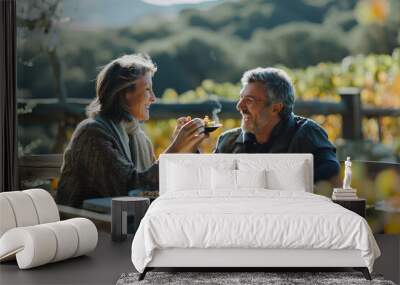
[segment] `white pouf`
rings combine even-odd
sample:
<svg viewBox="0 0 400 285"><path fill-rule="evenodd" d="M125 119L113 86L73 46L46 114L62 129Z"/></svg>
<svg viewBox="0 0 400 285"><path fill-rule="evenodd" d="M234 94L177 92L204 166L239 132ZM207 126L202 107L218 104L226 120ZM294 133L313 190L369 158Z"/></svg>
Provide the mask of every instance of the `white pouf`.
<svg viewBox="0 0 400 285"><path fill-rule="evenodd" d="M34 204L39 221L39 224L49 223L59 221L60 218L57 206L54 200L50 194L46 191L42 189L30 189L22 191L22 192L30 196Z"/></svg>
<svg viewBox="0 0 400 285"><path fill-rule="evenodd" d="M20 269L26 269L42 265L51 262L51 261L55 255L57 248L57 241L53 232L48 228L44 227L40 224L35 226L15 228L8 231L0 238L0 259L7 258L8 261L12 256L16 254L17 263Z"/></svg>
<svg viewBox="0 0 400 285"><path fill-rule="evenodd" d="M74 257L82 255L95 249L98 241L98 233L94 223L87 219L83 218L75 218L63 221L72 225L76 229L79 238L78 247Z"/></svg>
<svg viewBox="0 0 400 285"><path fill-rule="evenodd" d="M75 255L78 249L78 243L79 239L78 234L75 229L72 228L70 223L62 222L58 222L46 224L42 226L49 228L54 234L56 238L57 242L57 249L56 254L52 260L52 262L55 262L69 258Z"/></svg>
<svg viewBox="0 0 400 285"><path fill-rule="evenodd" d="M31 226L39 223L38 216L34 205L32 200L30 196L21 191L14 191L10 192L2 192L0 195L8 200L12 209L14 214L17 227Z"/></svg>
<svg viewBox="0 0 400 285"><path fill-rule="evenodd" d="M12 207L11 206L10 202L4 197L0 195L0 237L6 232L11 229L17 227L16 222Z"/></svg>
<svg viewBox="0 0 400 285"><path fill-rule="evenodd" d="M20 269L26 269L83 255L95 249L98 241L98 233L96 227L93 222L85 218L76 218L60 221L57 206L49 193L42 189L32 189L23 191L4 192L0 193L0 262L16 258L18 265Z"/></svg>

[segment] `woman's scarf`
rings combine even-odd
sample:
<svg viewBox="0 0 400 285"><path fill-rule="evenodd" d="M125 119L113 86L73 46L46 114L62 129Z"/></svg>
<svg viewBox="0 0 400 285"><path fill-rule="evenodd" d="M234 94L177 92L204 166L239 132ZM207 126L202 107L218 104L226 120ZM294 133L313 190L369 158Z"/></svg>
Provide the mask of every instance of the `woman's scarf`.
<svg viewBox="0 0 400 285"><path fill-rule="evenodd" d="M128 137L129 146L131 154L131 158L136 167L139 172L145 171L155 163L155 156L153 146L149 138L142 129L138 120L134 118L129 122L122 121L121 123Z"/></svg>
<svg viewBox="0 0 400 285"><path fill-rule="evenodd" d="M118 140L121 144L123 148L125 154L127 158L133 162L138 172L143 172L152 166L155 162L155 156L152 143L142 129L138 120L134 118L130 122L125 121L121 121L118 123L111 119L107 119L102 116L97 116L96 120L101 122L105 125L116 135Z"/></svg>

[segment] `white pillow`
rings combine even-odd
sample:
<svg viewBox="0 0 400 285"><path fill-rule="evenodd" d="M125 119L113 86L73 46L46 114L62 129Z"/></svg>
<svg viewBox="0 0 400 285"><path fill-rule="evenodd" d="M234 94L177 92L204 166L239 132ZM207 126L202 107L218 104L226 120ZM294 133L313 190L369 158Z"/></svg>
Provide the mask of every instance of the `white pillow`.
<svg viewBox="0 0 400 285"><path fill-rule="evenodd" d="M168 162L168 170L167 187L168 191L172 191L201 190L211 190L213 189L211 181L212 173L212 169L218 169L224 171L234 170L236 161L232 160L224 160L213 162L209 165L202 165L196 164L191 161L184 160L176 163L174 162Z"/></svg>
<svg viewBox="0 0 400 285"><path fill-rule="evenodd" d="M227 190L229 191L236 190L236 170L228 169L217 169L213 167L211 173L212 180L212 184L211 188L214 190Z"/></svg>
<svg viewBox="0 0 400 285"><path fill-rule="evenodd" d="M168 173L169 171L168 184L168 189L171 191L181 191L197 189L210 189L211 185L211 181L210 168L202 167L186 165L182 164L170 163Z"/></svg>
<svg viewBox="0 0 400 285"><path fill-rule="evenodd" d="M268 180L267 187L268 189L277 190L300 191L306 192L307 186L307 181L304 169L304 163L299 163L293 165L290 171L290 173L278 170L279 169L271 169L267 171L267 182Z"/></svg>
<svg viewBox="0 0 400 285"><path fill-rule="evenodd" d="M261 170L237 170L217 169L213 168L211 174L212 172L212 189L215 190L229 190L227 191L239 190L243 188L249 189L250 188L266 188L267 186L266 173L265 169Z"/></svg>
<svg viewBox="0 0 400 285"><path fill-rule="evenodd" d="M237 188L267 188L267 177L266 175L267 173L265 169L261 169L263 170L236 170L236 174Z"/></svg>
<svg viewBox="0 0 400 285"><path fill-rule="evenodd" d="M254 171L262 169L266 169L266 174L267 188L273 190L303 191L306 191L309 183L307 177L308 167L305 161L294 161L290 159L286 158L281 158L273 161L269 161L261 159L238 159L238 169L241 170Z"/></svg>

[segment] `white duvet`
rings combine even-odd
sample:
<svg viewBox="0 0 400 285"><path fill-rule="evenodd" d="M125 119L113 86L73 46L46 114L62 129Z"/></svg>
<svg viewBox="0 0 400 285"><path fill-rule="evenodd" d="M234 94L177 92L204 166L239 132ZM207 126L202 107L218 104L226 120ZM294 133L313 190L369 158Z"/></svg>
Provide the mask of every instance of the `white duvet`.
<svg viewBox="0 0 400 285"><path fill-rule="evenodd" d="M228 192L219 196L202 194L200 197L197 191L176 192L164 194L153 202L141 222L132 244L132 261L136 269L141 273L152 258L155 249L176 248L271 248L278 249L282 248L321 249L359 249L367 267L371 273L374 261L380 255L380 251L365 219L354 213L341 207L325 197L305 192L248 189L247 191Z"/></svg>

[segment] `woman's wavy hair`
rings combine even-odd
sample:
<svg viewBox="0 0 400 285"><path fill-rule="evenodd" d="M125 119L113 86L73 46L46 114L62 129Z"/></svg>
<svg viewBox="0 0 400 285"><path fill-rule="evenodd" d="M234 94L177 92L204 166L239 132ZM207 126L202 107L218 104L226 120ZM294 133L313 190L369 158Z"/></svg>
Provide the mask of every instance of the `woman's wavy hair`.
<svg viewBox="0 0 400 285"><path fill-rule="evenodd" d="M115 59L106 65L102 67L96 78L96 98L86 107L86 113L88 117L92 118L99 114L118 121L124 120L129 121L133 118L129 113L126 103L125 93L134 91L136 87L136 81L150 72L152 77L157 70L156 66L152 61L148 55L138 54L132 54L130 55L124 55Z"/></svg>

